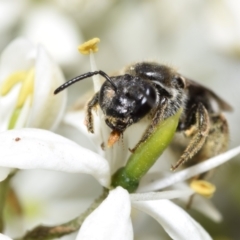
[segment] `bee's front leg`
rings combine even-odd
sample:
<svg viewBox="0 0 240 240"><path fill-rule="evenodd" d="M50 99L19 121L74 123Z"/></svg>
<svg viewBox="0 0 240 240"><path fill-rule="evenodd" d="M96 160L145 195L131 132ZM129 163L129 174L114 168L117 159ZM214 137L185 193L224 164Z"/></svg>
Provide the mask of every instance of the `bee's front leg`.
<svg viewBox="0 0 240 240"><path fill-rule="evenodd" d="M92 112L93 108L96 108L98 104L98 92L97 92L88 103L87 106L86 117L85 119L87 128L89 132L94 133L93 119L93 115Z"/></svg>
<svg viewBox="0 0 240 240"><path fill-rule="evenodd" d="M158 106L154 112L153 117L151 123L146 130L143 135L139 142L136 145L133 149L128 149L132 152L134 152L139 146L139 145L147 140L154 130L157 124L165 119L165 112L168 104L166 99L164 99L163 101L162 99L162 104Z"/></svg>

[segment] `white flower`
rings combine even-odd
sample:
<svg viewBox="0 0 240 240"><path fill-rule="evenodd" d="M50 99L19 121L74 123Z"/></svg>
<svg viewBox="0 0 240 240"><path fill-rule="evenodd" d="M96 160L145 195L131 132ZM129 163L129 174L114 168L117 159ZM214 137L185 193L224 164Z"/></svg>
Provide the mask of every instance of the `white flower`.
<svg viewBox="0 0 240 240"><path fill-rule="evenodd" d="M118 187L109 193L109 196L103 202L84 222L77 237L77 240L109 239L124 239L129 240L133 239L133 233L130 215L131 204L128 192L120 187ZM172 239L184 240L189 239L202 239L206 240L211 238L201 226L195 221L182 209L168 200L157 200L153 201L132 202L133 207L150 215L158 221L163 227L165 231L169 234Z"/></svg>
<svg viewBox="0 0 240 240"><path fill-rule="evenodd" d="M211 3L210 6L207 17L208 17L208 21L209 35L213 43L213 47L216 48L222 52L224 52L233 56L239 56L240 48L239 40L240 42L240 18L238 10L240 6L239 1L231 0L223 0L217 3Z"/></svg>
<svg viewBox="0 0 240 240"><path fill-rule="evenodd" d="M11 130L1 133L0 148L5 144L9 146L4 151L4 156L0 165L3 168L8 165L16 169L35 169L39 171L18 171L18 174L12 179L11 186L17 195L17 202L18 200L22 210L21 218L11 213L11 218L6 221L6 233L10 236L20 236L24 234L27 229L31 229L40 223L51 224L51 225L69 220L82 211L89 205L89 200L79 197L75 198L71 197L64 198L66 191L71 191L71 189L76 191L81 190L80 196L85 196L87 190L87 196L96 197L100 189L98 184L88 177L75 174L70 175L57 173L48 174L40 169L58 171L68 173L87 173L95 176L101 185L108 187L110 183L110 175L109 166L105 159L101 158L97 154L79 146L75 143L67 139L48 131L36 129L29 129L26 128L18 130ZM9 151L12 142L17 143L14 147L19 154L16 155ZM56 194L63 196L63 198L57 199ZM17 160L18 164L14 164L11 159ZM66 211L63 216L62 209L66 207ZM91 183L91 189L85 188ZM101 168L100 175L97 174ZM95 194L91 192L95 189ZM68 202L71 206L66 205ZM18 136L16 140L16 132Z"/></svg>
<svg viewBox="0 0 240 240"><path fill-rule="evenodd" d="M76 239L82 240L103 239L107 239L112 240L110 239L121 240L123 239L128 240L133 239L133 232L131 220L130 216L131 212L131 207L130 198L128 192L120 187L110 192L108 196L102 203L84 222Z"/></svg>
<svg viewBox="0 0 240 240"><path fill-rule="evenodd" d="M9 129L27 127L32 127L50 129L55 129L60 121L65 108L66 98L66 93L54 97L53 92L55 88L64 82L64 78L61 71L53 61L42 46L35 47L27 40L20 38L12 42L3 52L1 56L0 69L0 132ZM0 179L3 179L7 176L11 169L7 168L0 168Z"/></svg>
<svg viewBox="0 0 240 240"><path fill-rule="evenodd" d="M13 36L13 32L16 28L27 5L25 0L21 0L17 1L13 0L1 0L0 3L0 32L1 36L0 43L0 48L2 51L2 48L8 44L11 40Z"/></svg>
<svg viewBox="0 0 240 240"><path fill-rule="evenodd" d="M66 99L66 93L58 96L54 96L53 92L55 88L64 82L64 78L61 71L53 61L42 46L35 47L27 40L20 38L12 42L3 52L1 56L0 69L0 105L1 109L0 116L0 132L8 129L26 127L32 127L50 129L54 129L58 124L64 111Z"/></svg>
<svg viewBox="0 0 240 240"><path fill-rule="evenodd" d="M28 9L23 16L23 20L21 24L20 29L18 34L22 36L26 37L36 44L42 44L50 53L53 57L56 62L62 67L69 72L69 71L77 69L79 66L79 61L80 57L76 50L76 46L83 41L81 32L80 28L71 16L66 14L58 8L53 4L46 3L40 4L31 4Z"/></svg>
<svg viewBox="0 0 240 240"><path fill-rule="evenodd" d="M46 130L23 128L25 129L11 130L0 133L0 147L2 147L0 165L2 167L12 167L22 169L43 169L68 172L77 173L85 173L90 174L96 178L104 187L109 187L110 183L110 171L108 163L104 158L89 150L80 146L72 141Z"/></svg>
<svg viewBox="0 0 240 240"><path fill-rule="evenodd" d="M11 238L7 236L0 233L0 239L3 240L11 240Z"/></svg>
<svg viewBox="0 0 240 240"><path fill-rule="evenodd" d="M54 60L68 71L78 69L79 65L79 56L76 51L76 47L82 40L82 34L79 26L76 21L72 16L72 14L67 14L66 9L61 9L54 3L46 2L42 2L39 4L34 1L20 0L17 1L13 0L0 0L0 32L1 36L0 43L0 50L8 44L8 42L12 41L14 36L21 36L26 37L34 43L43 45L54 59Z"/></svg>
<svg viewBox="0 0 240 240"><path fill-rule="evenodd" d="M174 239L194 239L211 239L204 229L183 210L169 201L159 199L176 198L185 195L191 195L192 191L167 192L135 194L128 194L123 188L119 187L110 192L109 196L102 203L85 221L78 235L78 239L118 239L118 235L124 239L133 239L133 233L130 217L130 212L131 206L145 212L150 215L158 221L169 235ZM92 174L104 187L109 187L110 181L110 168L108 162L101 156L87 149L81 147L75 143L65 138L44 130L36 129L20 129L0 133L0 162L0 166L7 167L12 167L24 169L45 169L57 171L74 172ZM206 171L228 160L234 156L240 153L240 147L232 150L204 162L198 165L174 174L177 174L183 177L175 177L175 181L171 180L171 176L166 178L161 182L172 184L178 181L183 181L197 172L202 171Z"/></svg>

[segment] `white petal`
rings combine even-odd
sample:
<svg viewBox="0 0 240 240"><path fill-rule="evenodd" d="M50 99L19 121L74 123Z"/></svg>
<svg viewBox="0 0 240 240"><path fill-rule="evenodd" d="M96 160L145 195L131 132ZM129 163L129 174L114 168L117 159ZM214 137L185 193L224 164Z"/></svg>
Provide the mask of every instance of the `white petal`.
<svg viewBox="0 0 240 240"><path fill-rule="evenodd" d="M34 60L33 58L32 60L32 54L34 50L34 48L32 44L27 40L23 38L17 38L17 39L10 43L2 53L1 57L0 68L0 83L6 79L9 75L10 74L16 71L22 71L27 70L33 66Z"/></svg>
<svg viewBox="0 0 240 240"><path fill-rule="evenodd" d="M0 240L13 240L11 238L7 236L0 233Z"/></svg>
<svg viewBox="0 0 240 240"><path fill-rule="evenodd" d="M29 95L26 100L22 108L18 118L14 127L14 129L17 129L22 128L26 126L26 124L29 114L31 107L31 98Z"/></svg>
<svg viewBox="0 0 240 240"><path fill-rule="evenodd" d="M0 97L0 110L1 108L0 115L0 132L8 129L10 119L16 106L17 98L18 98L18 94L20 87L20 85L18 85L11 90L7 95L7 96Z"/></svg>
<svg viewBox="0 0 240 240"><path fill-rule="evenodd" d="M238 10L240 7L239 1L231 0L229 1L223 1L209 5L209 7L208 22L210 37L212 38L213 42L215 48L217 47L221 50L230 51L228 52L234 51L234 47L239 47L239 35L240 31L239 27L240 19Z"/></svg>
<svg viewBox="0 0 240 240"><path fill-rule="evenodd" d="M24 169L44 169L60 171L91 174L104 186L108 187L110 180L110 171L109 166L106 160L95 153L61 136L45 130L37 129L22 129L18 130L13 130L0 133L0 166Z"/></svg>
<svg viewBox="0 0 240 240"><path fill-rule="evenodd" d="M20 71L25 71L30 69L34 64L34 54L35 50L31 43L27 40L23 38L18 38L10 43L3 52L1 56L0 69L0 84L6 80L9 76L15 72ZM0 106L1 110L0 115L0 131L4 131L4 130L8 129L9 121L16 106L16 103L18 96L20 88L20 84L18 84L5 96L0 96Z"/></svg>
<svg viewBox="0 0 240 240"><path fill-rule="evenodd" d="M76 240L124 240L133 240L133 232L132 225L130 217L131 208L129 196L128 192L122 188L118 187L110 192L108 196L101 204L96 210L94 210L92 214L87 217L87 218L82 225Z"/></svg>
<svg viewBox="0 0 240 240"><path fill-rule="evenodd" d="M213 204L210 199L208 199L200 195L196 194L195 195L191 204L191 209L194 209L198 211L209 218L213 221L218 222L222 221L222 217L223 218L220 212ZM189 185L185 182L180 182L171 187L174 187L172 188L184 191L182 190L192 190ZM179 199L181 201L186 205L189 201L189 196L186 195Z"/></svg>
<svg viewBox="0 0 240 240"><path fill-rule="evenodd" d="M4 180L5 180L5 179L11 171L13 169L10 168L0 167L0 182Z"/></svg>
<svg viewBox="0 0 240 240"><path fill-rule="evenodd" d="M168 200L159 200L155 201L134 202L132 206L150 215L158 221L162 225L164 229L169 235L172 239L183 240L189 239L200 240L207 240L211 238L207 232L189 215L182 209L170 201Z"/></svg>
<svg viewBox="0 0 240 240"><path fill-rule="evenodd" d="M20 34L26 37L35 43L40 43L44 45L58 63L67 68L71 71L73 67L77 68L79 63L79 55L77 49L76 49L79 43L83 42L81 34L80 29L74 20L68 15L64 15L62 11L57 8L52 4L48 4L44 3L44 4L36 6L29 11L28 14L25 14L25 18L20 27Z"/></svg>
<svg viewBox="0 0 240 240"><path fill-rule="evenodd" d="M195 195L194 198L191 208L196 210L200 212L212 220L216 222L221 222L223 218L220 212L219 211L210 200L203 197L199 195Z"/></svg>
<svg viewBox="0 0 240 240"><path fill-rule="evenodd" d="M80 131L75 134L82 135L82 138L85 138L85 142L89 141L90 145L91 143L91 147L100 154L100 152L103 152L100 145L102 144L100 143L97 145L92 139L92 135L96 135L88 132L87 129L86 125L84 125L85 113L86 115L85 111L81 110L82 111L72 111L68 112L64 115L63 122L65 124L69 125ZM103 154L100 155L103 156Z"/></svg>
<svg viewBox="0 0 240 240"><path fill-rule="evenodd" d="M0 30L1 34L6 34L6 31L12 31L12 29L18 22L24 9L25 3L25 1L22 1L8 0L6 1L0 1Z"/></svg>
<svg viewBox="0 0 240 240"><path fill-rule="evenodd" d="M240 154L240 146L239 146L224 153L205 161L188 168L172 174L171 175L157 181L151 183L144 187L144 189L151 189L152 191L162 189L175 184L178 182L184 181L199 174L210 170L232 159L239 154Z"/></svg>
<svg viewBox="0 0 240 240"><path fill-rule="evenodd" d="M35 70L34 94L33 98L33 102L32 106L31 115L28 122L27 127L31 127L49 129L53 129L60 120L66 105L66 91L64 91L60 94L56 95L53 94L54 90L60 85L64 83L64 79L63 75L61 71L58 67L52 60L43 47L39 46L38 49Z"/></svg>

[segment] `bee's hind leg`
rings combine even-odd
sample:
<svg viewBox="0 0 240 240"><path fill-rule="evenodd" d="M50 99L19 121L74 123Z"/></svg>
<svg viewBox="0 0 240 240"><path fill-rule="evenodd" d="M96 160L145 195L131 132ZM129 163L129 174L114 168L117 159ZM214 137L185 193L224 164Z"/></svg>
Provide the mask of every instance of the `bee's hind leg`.
<svg viewBox="0 0 240 240"><path fill-rule="evenodd" d="M203 146L209 133L210 126L210 122L209 115L207 110L202 103L197 104L199 105L194 106L193 116L194 117L190 116L193 120L193 124L189 126L189 128L185 131L185 135L188 137L192 137L188 145L184 151L180 158L174 166L172 166L171 170L174 170L195 156Z"/></svg>
<svg viewBox="0 0 240 240"><path fill-rule="evenodd" d="M214 115L210 115L210 127L207 139L206 139L205 143L199 152L194 156L192 160L187 163L188 167L200 162L204 161L208 159L226 151L228 147L229 141L229 130L227 121L225 117L221 114L212 114ZM206 172L194 177L194 179L205 179L211 175L212 171L208 172Z"/></svg>

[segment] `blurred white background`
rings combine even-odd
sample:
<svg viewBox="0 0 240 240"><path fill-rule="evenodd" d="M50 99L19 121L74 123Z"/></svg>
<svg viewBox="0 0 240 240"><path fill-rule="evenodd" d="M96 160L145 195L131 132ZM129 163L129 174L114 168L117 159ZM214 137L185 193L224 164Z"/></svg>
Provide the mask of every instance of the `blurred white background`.
<svg viewBox="0 0 240 240"><path fill-rule="evenodd" d="M98 68L110 74L133 62L145 60L155 60L176 67L183 75L201 83L213 90L234 108L233 113L226 113L230 128L230 148L239 145L240 141L239 127L240 121L240 89L239 85L240 77L240 0L184 0L180 1L170 0L135 0L129 1L103 0L0 0L0 51L11 41L18 36L24 36L36 43L42 43L62 68L67 79L73 78L77 75L90 71L89 58L78 53L77 46L81 43L93 37L98 37L102 40L99 45L99 52L95 55ZM213 223L209 220L192 212L197 219L216 239L239 239L240 203L240 193L239 189L240 179L240 159L238 158L223 166L217 170L214 176L214 181L219 188L213 200L224 216L223 222L219 224ZM69 107L89 88L91 81L86 80L69 89Z"/></svg>

